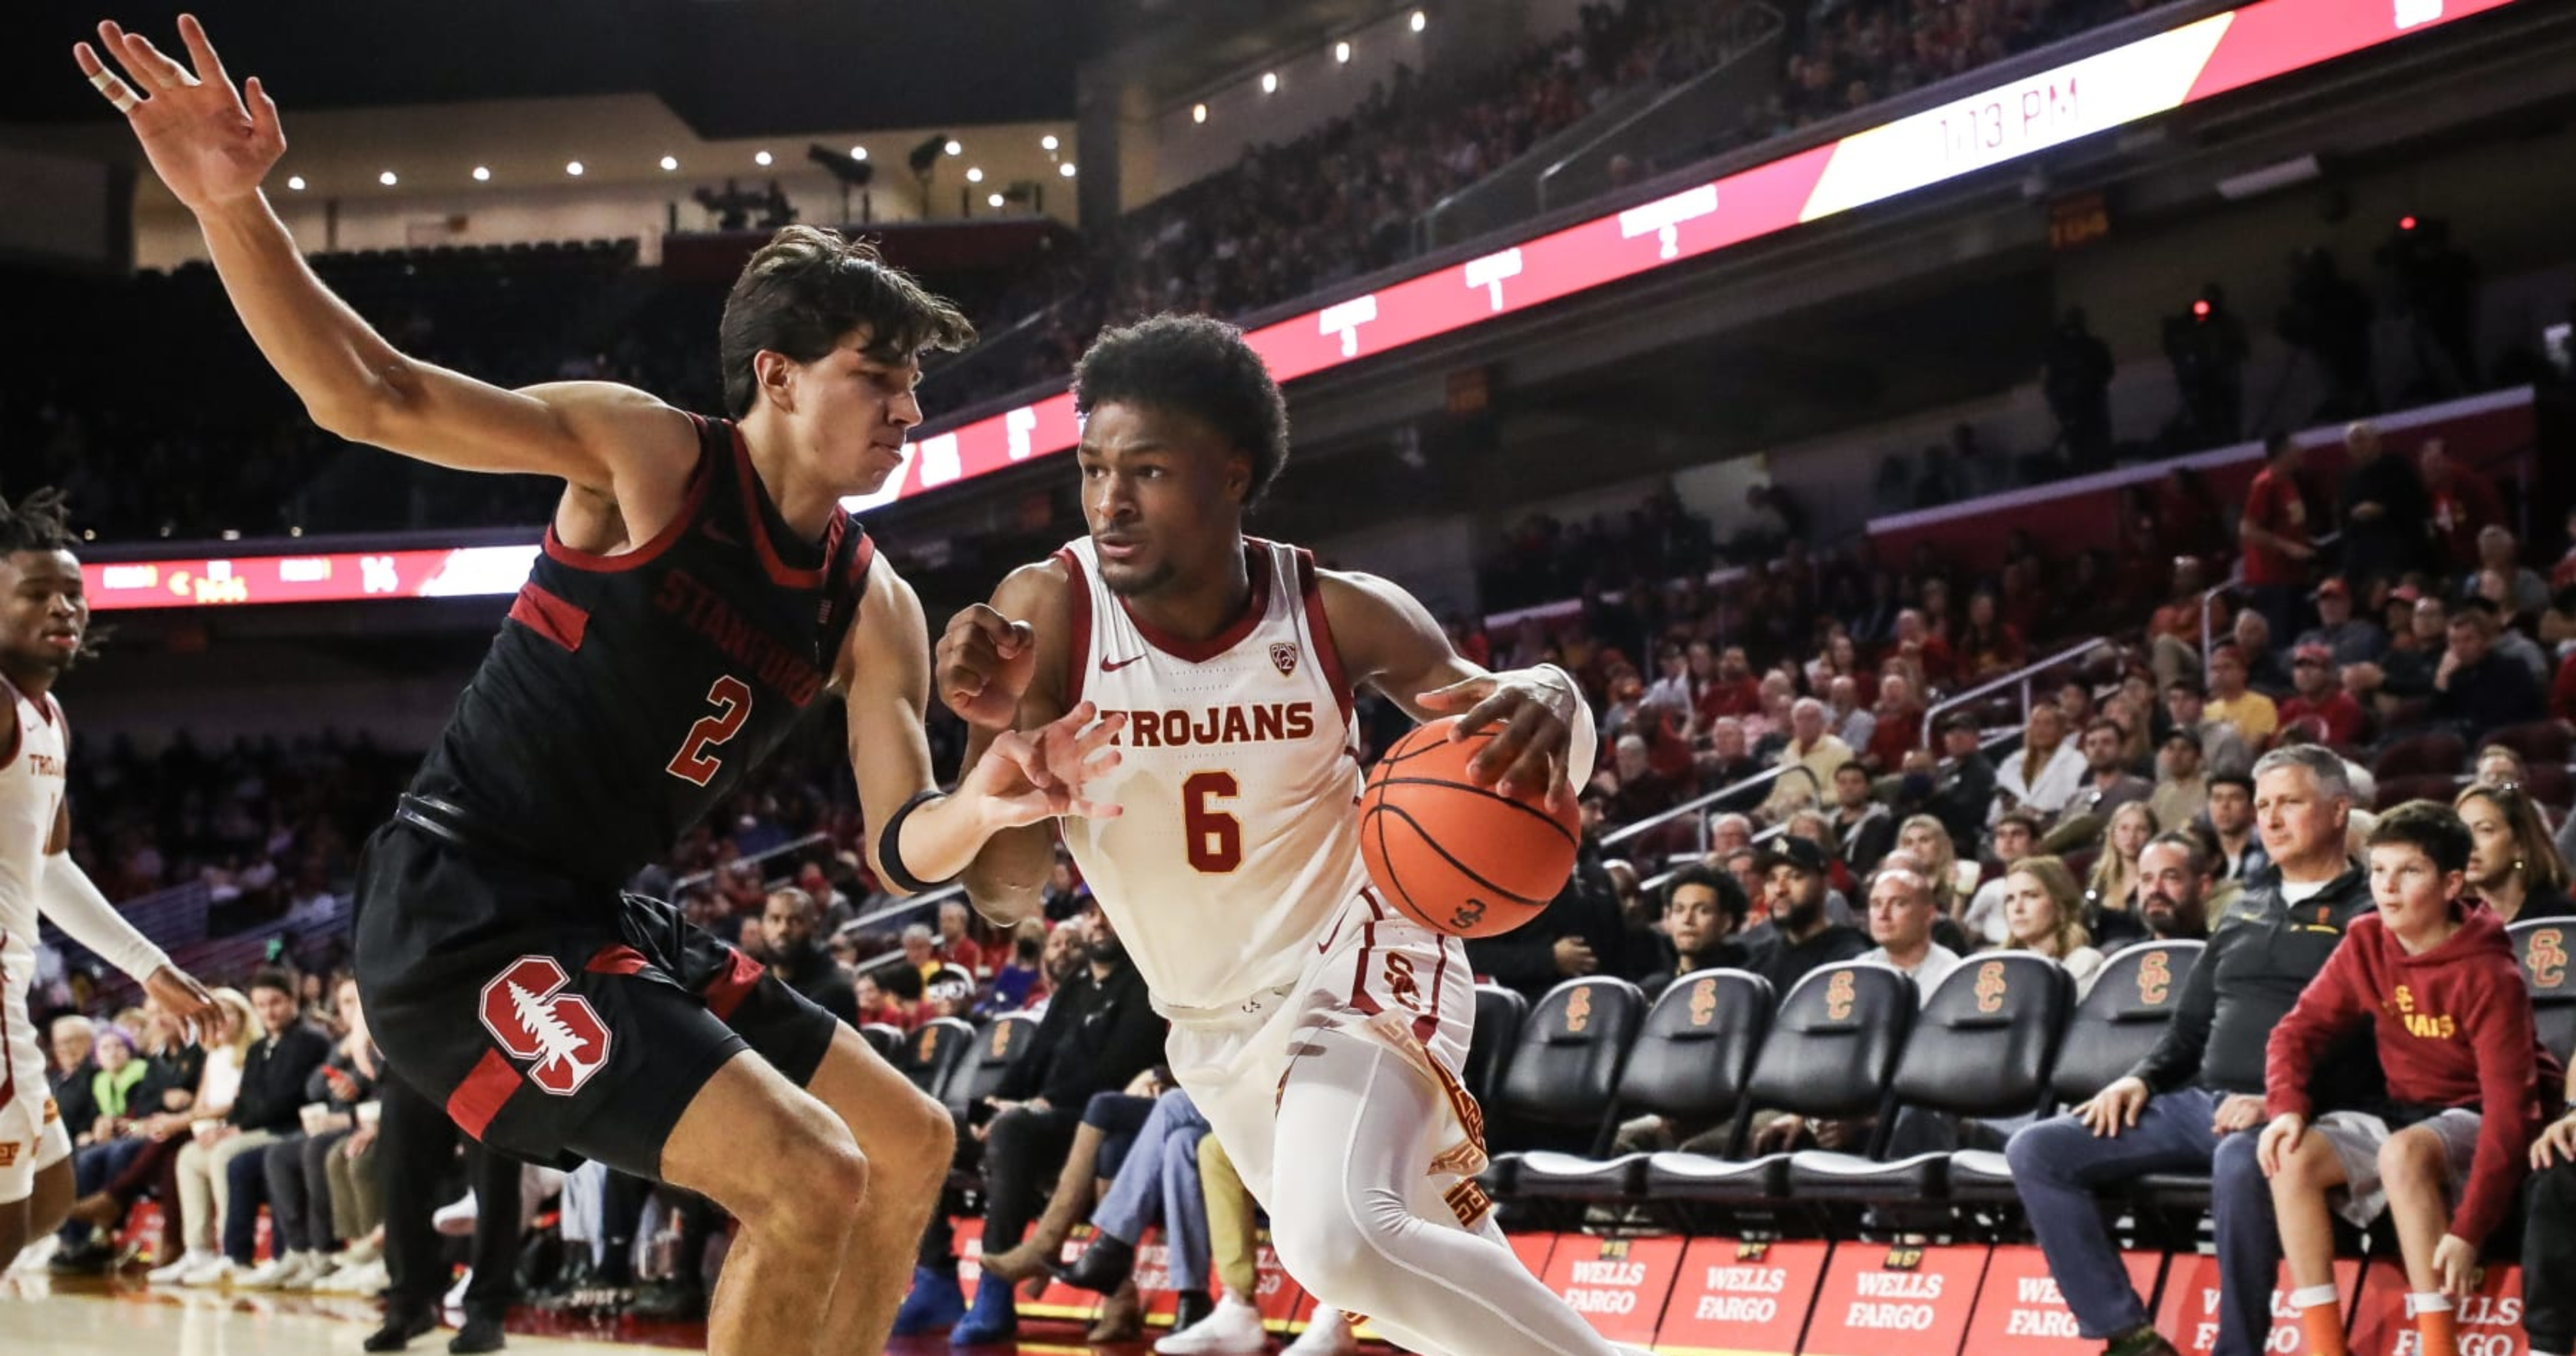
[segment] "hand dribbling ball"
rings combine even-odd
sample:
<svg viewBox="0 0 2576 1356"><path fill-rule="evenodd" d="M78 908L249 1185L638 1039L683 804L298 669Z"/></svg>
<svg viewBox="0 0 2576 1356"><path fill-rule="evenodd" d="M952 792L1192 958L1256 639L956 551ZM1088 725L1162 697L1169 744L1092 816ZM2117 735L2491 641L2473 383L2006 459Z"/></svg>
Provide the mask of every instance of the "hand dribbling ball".
<svg viewBox="0 0 2576 1356"><path fill-rule="evenodd" d="M1366 870L1387 901L1425 927L1459 937L1489 937L1509 932L1538 915L1561 890L1574 867L1580 827L1579 810L1570 803L1561 812L1550 808L1543 788L1517 788L1514 796L1471 781L1467 765L1498 732L1492 728L1452 742L1455 717L1424 723L1395 744L1372 771L1360 802L1360 841Z"/></svg>

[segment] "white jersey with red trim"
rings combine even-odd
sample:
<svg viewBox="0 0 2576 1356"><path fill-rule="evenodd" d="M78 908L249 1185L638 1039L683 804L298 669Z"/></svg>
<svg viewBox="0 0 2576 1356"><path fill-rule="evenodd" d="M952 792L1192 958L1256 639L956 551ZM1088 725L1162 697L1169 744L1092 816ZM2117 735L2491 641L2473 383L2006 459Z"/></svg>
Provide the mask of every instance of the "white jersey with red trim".
<svg viewBox="0 0 2576 1356"><path fill-rule="evenodd" d="M1085 881L1115 924L1160 1007L1215 1008L1296 982L1339 912L1368 886L1358 847L1356 804L1363 782L1351 731L1351 692L1330 635L1312 556L1302 548L1246 538L1252 597L1238 622L1204 643L1179 640L1145 625L1102 583L1092 542L1080 538L1056 553L1071 577L1072 627L1068 705L1093 700L1103 713L1127 712L1119 769L1085 794L1121 806L1118 818L1064 820L1064 834Z"/></svg>
<svg viewBox="0 0 2576 1356"><path fill-rule="evenodd" d="M66 790L67 732L60 708L49 695L31 699L0 678L0 689L15 705L17 736L0 767L0 1203L25 1196L29 1173L54 1156L40 1151L53 1117L43 1042L32 1027L29 998L35 977L38 924L37 881Z"/></svg>

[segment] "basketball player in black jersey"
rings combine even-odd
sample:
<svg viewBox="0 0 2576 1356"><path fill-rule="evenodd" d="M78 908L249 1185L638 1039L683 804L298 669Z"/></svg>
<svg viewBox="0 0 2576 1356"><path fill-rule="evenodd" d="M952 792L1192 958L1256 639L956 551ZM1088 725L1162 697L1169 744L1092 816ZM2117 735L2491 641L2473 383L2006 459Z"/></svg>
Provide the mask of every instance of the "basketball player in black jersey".
<svg viewBox="0 0 2576 1356"><path fill-rule="evenodd" d="M157 173L200 222L218 273L254 341L324 429L448 468L557 475L568 483L527 586L393 820L369 840L358 881L357 970L372 1026L395 1071L487 1145L535 1161L581 1156L706 1194L743 1223L709 1319L709 1349L724 1353L878 1352L952 1154L950 1117L815 1005L663 904L618 889L766 757L826 691L845 695L853 766L879 877L910 890L959 872L994 831L1097 810L1075 794L1090 769L1077 720L1013 739L949 797L936 796L924 731L929 643L918 600L839 505L901 468L921 355L971 338L964 318L861 247L825 231L790 227L754 256L729 297L719 337L729 421L705 421L614 383L565 382L507 391L403 356L319 283L258 187L285 147L275 107L255 77L238 94L194 18L180 19L187 67L109 23L99 33L122 78L82 43L75 61L130 122Z"/></svg>

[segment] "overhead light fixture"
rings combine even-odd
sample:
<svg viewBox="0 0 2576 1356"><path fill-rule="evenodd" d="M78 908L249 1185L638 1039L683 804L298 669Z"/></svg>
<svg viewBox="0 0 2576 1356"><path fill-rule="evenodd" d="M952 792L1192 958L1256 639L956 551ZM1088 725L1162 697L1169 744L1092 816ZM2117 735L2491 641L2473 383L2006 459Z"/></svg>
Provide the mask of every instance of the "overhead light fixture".
<svg viewBox="0 0 2576 1356"><path fill-rule="evenodd" d="M1417 34L1423 32L1427 25L1427 17L1425 11L1417 10L1412 13L1409 23L1410 30Z"/></svg>
<svg viewBox="0 0 2576 1356"><path fill-rule="evenodd" d="M679 163L675 156L666 155L660 158L659 165L661 169L667 172L676 171L679 167Z"/></svg>
<svg viewBox="0 0 2576 1356"><path fill-rule="evenodd" d="M2241 200L2319 178L2323 169L2315 154L2307 154L2258 169L2219 180L2215 188L2222 198L2232 201Z"/></svg>
<svg viewBox="0 0 2576 1356"><path fill-rule="evenodd" d="M1068 178L1076 177L1076 165L1072 162L1064 162L1059 167L1059 173L1061 177Z"/></svg>
<svg viewBox="0 0 2576 1356"><path fill-rule="evenodd" d="M865 162L869 157L868 149L863 145L853 145L849 152L851 160Z"/></svg>
<svg viewBox="0 0 2576 1356"><path fill-rule="evenodd" d="M585 171L584 163L578 160L568 161L565 167L567 175L573 177L580 177Z"/></svg>
<svg viewBox="0 0 2576 1356"><path fill-rule="evenodd" d="M491 172L487 166L476 165L471 172L471 177L478 182L488 182L491 177Z"/></svg>
<svg viewBox="0 0 2576 1356"><path fill-rule="evenodd" d="M1351 43L1345 40L1336 42L1334 49L1334 55L1336 62L1346 64L1351 59L1352 51Z"/></svg>
<svg viewBox="0 0 2576 1356"><path fill-rule="evenodd" d="M307 186L306 180L301 175L291 175L286 182L290 191L300 192L305 190Z"/></svg>
<svg viewBox="0 0 2576 1356"><path fill-rule="evenodd" d="M993 208L998 209L1004 206L1005 200L1004 196L998 192L988 196L988 205Z"/></svg>
<svg viewBox="0 0 2576 1356"><path fill-rule="evenodd" d="M378 180L381 185L388 187L396 186L398 182L398 177L394 171L387 169L379 173Z"/></svg>
<svg viewBox="0 0 2576 1356"><path fill-rule="evenodd" d="M762 167L769 167L774 161L771 153L764 149L757 152L754 158L756 164Z"/></svg>
<svg viewBox="0 0 2576 1356"><path fill-rule="evenodd" d="M1060 145L1059 139L1054 134L1046 134L1041 139L1041 145L1042 149L1050 152L1058 150Z"/></svg>
<svg viewBox="0 0 2576 1356"><path fill-rule="evenodd" d="M943 149L946 155L953 157L962 155L962 144L954 138L946 141Z"/></svg>
<svg viewBox="0 0 2576 1356"><path fill-rule="evenodd" d="M1264 94L1275 93L1279 85L1279 80L1276 72L1265 72L1261 78L1261 86Z"/></svg>
<svg viewBox="0 0 2576 1356"><path fill-rule="evenodd" d="M983 171L978 167L969 167L964 175L969 183L981 183L984 177Z"/></svg>
<svg viewBox="0 0 2576 1356"><path fill-rule="evenodd" d="M1193 105L1192 119L1195 124L1204 124L1208 117L1208 109L1206 104L1198 103Z"/></svg>

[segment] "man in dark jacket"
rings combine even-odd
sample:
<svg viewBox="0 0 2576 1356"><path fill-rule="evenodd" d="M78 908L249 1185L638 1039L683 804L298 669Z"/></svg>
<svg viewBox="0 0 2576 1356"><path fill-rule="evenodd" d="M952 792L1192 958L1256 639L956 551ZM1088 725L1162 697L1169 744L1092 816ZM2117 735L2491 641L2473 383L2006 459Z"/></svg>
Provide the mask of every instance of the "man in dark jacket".
<svg viewBox="0 0 2576 1356"><path fill-rule="evenodd" d="M1565 979L1601 974L1632 980L1640 979L1655 958L1650 946L1632 943L1617 890L1608 873L1599 842L1604 807L1598 794L1587 790L1582 802L1582 831L1575 866L1565 886L1543 911L1516 930L1498 937L1469 939L1465 948L1474 971L1522 993L1535 1003L1546 991Z"/></svg>
<svg viewBox="0 0 2576 1356"><path fill-rule="evenodd" d="M2546 715L2541 687L2525 664L2492 648L2500 626L2493 603L2475 598L2457 608L2449 618L2449 646L2436 671L2432 704L2434 715L2472 739L2503 726L2537 720Z"/></svg>
<svg viewBox="0 0 2576 1356"><path fill-rule="evenodd" d="M1941 721L1942 751L1948 763L1940 774L1927 808L1948 828L1955 848L1961 858L1974 857L1981 843L1997 780L1997 770L1980 748L1980 730L1973 715L1958 712Z"/></svg>
<svg viewBox="0 0 2576 1356"><path fill-rule="evenodd" d="M263 1030L246 1055L239 1091L227 1118L247 1150L301 1136L301 1116L308 1080L331 1054L331 1039L300 1019L293 978L281 971L266 970L254 977L248 991ZM224 1253L238 1270L254 1266L258 1215L268 1196L263 1154L246 1150L223 1159L229 1197L221 1224Z"/></svg>
<svg viewBox="0 0 2576 1356"><path fill-rule="evenodd" d="M93 1056L95 1027L88 1017L72 1014L56 1018L48 1029L53 1067L49 1073L50 1090L65 1130L77 1144L87 1135L100 1112L91 1085L98 1068Z"/></svg>
<svg viewBox="0 0 2576 1356"><path fill-rule="evenodd" d="M760 927L762 960L787 986L818 1004L847 1025L858 1025L854 978L816 939L821 907L807 891L791 886L772 892L766 901Z"/></svg>
<svg viewBox="0 0 2576 1356"><path fill-rule="evenodd" d="M2367 875L2344 855L2352 792L2340 759L2316 746L2293 746L2268 754L2256 764L2257 824L2279 872L2248 892L2257 914L2214 935L2184 985L2167 1030L2144 1061L2074 1111L2015 1133L2006 1150L2016 1189L2081 1333L2115 1356L2174 1356L2126 1276L2093 1192L2149 1173L2210 1171L2223 1304L2214 1356L2254 1356L2265 1349L2271 1325L2270 1298L2281 1252L2267 1184L2256 1162L2268 1037L2339 943L2348 923L2374 908ZM2377 1059L2365 1048L2339 1050L2314 1088L2321 1106L2353 1106L2376 1098Z"/></svg>
<svg viewBox="0 0 2576 1356"><path fill-rule="evenodd" d="M1018 1243L1036 1208L1060 1175L1091 1096L1120 1090L1161 1059L1167 1024L1150 1006L1147 987L1105 913L1094 908L1065 925L1089 928L1088 963L1055 992L1024 1056L1006 1072L973 1134L980 1142L986 1204L984 1250L998 1253ZM914 1287L897 1322L897 1332L916 1331L962 1309L947 1211L935 1212L923 1241ZM977 1306L964 1314L967 1327L1007 1334L1012 1325L1011 1286L980 1286Z"/></svg>

